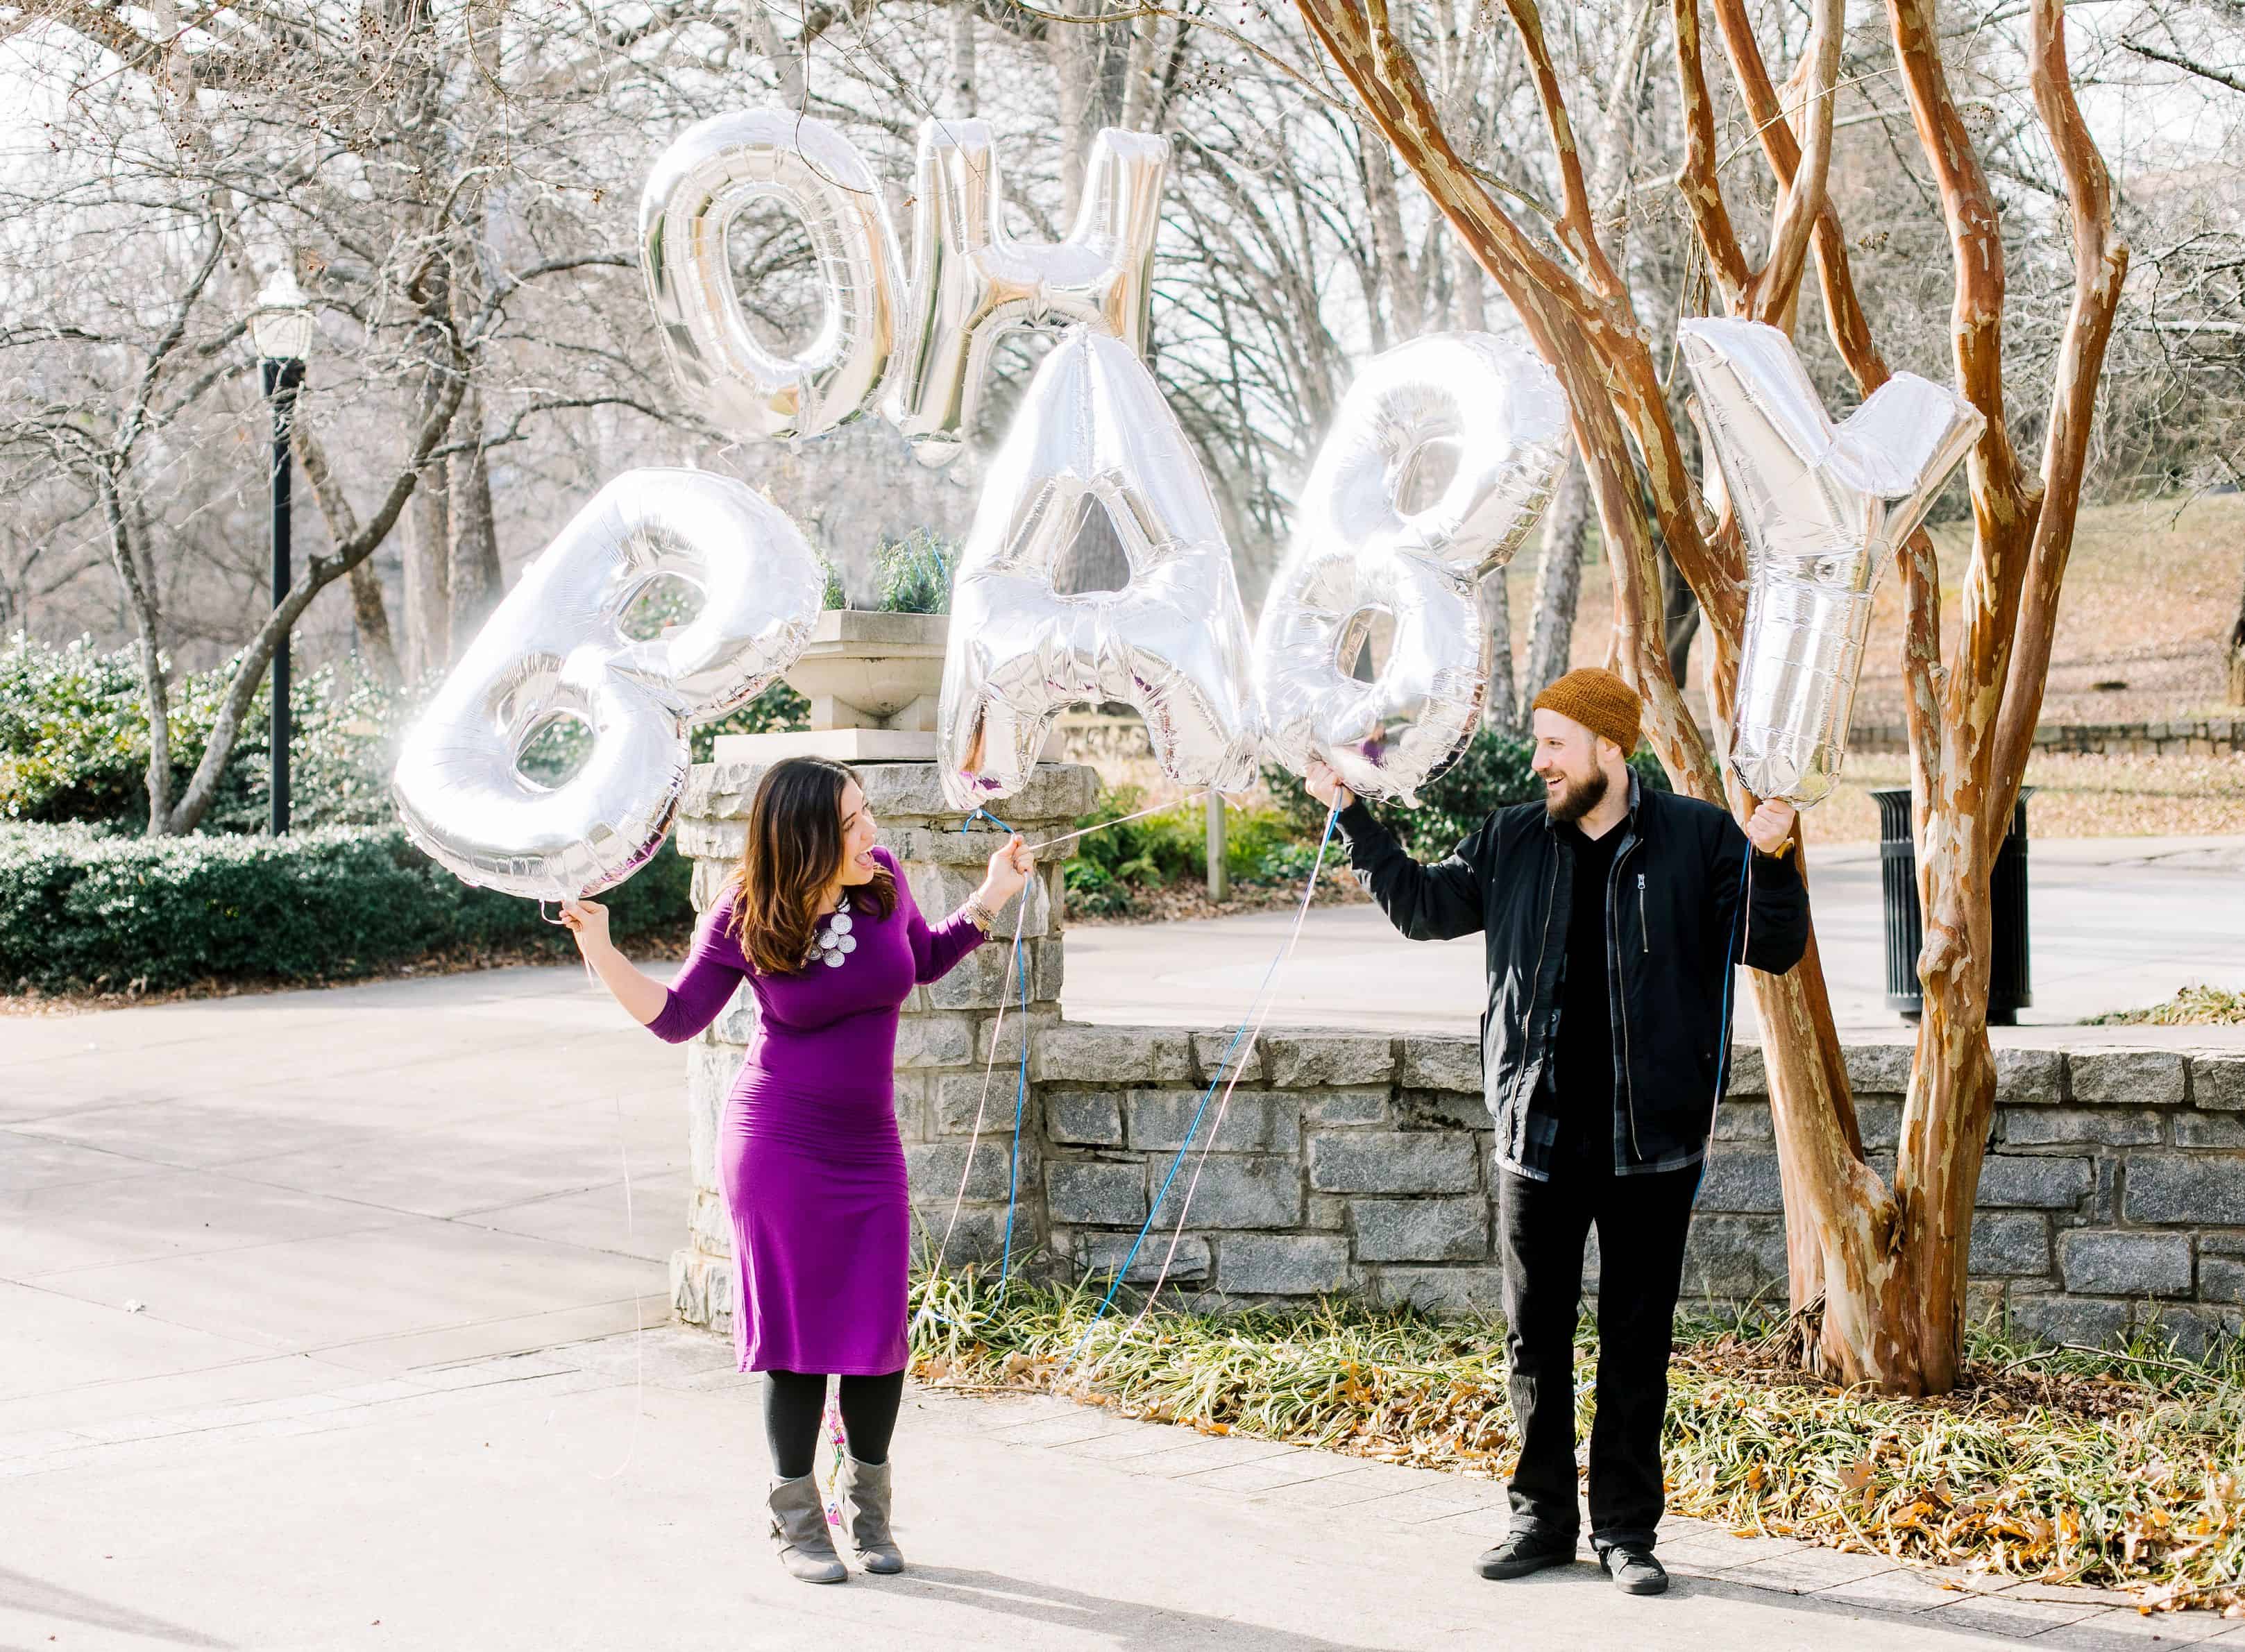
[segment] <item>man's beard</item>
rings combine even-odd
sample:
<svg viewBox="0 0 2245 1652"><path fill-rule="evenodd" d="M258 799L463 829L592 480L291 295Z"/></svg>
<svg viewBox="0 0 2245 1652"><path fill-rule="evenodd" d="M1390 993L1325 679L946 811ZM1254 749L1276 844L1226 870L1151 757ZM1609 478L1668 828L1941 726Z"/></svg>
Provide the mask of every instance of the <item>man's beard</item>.
<svg viewBox="0 0 2245 1652"><path fill-rule="evenodd" d="M1547 814L1553 822L1562 824L1576 824L1597 807L1606 797L1609 789L1608 776L1602 768L1593 770L1586 779L1580 781L1569 780L1563 793L1555 796L1547 791Z"/></svg>

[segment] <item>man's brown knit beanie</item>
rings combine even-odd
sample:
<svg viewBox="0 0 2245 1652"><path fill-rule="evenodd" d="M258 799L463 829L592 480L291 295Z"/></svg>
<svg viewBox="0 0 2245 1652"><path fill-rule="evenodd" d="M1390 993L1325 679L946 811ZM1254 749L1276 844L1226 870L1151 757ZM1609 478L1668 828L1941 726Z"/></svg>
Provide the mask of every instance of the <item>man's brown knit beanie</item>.
<svg viewBox="0 0 2245 1652"><path fill-rule="evenodd" d="M1602 668L1586 667L1567 673L1538 694L1533 702L1534 709L1550 709L1579 723L1595 734L1614 741L1626 758L1638 745L1642 702L1638 694L1620 676Z"/></svg>

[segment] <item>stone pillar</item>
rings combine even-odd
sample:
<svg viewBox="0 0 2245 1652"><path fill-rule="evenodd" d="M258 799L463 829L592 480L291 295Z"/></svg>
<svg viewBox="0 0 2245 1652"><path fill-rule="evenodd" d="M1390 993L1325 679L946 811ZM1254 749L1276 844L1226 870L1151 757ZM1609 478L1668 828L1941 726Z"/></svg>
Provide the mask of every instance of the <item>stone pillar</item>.
<svg viewBox="0 0 2245 1652"><path fill-rule="evenodd" d="M1021 958L1028 990L1028 1026L1037 1028L1057 1022L1062 974L1062 863L1075 844L1041 856L1022 919L1018 901L1005 909L998 934L942 980L915 989L903 1008L897 1051L896 1108L912 1183L916 1241L933 1251L967 1182L945 1261L995 1258L1002 1245L1012 1154L1022 984L1006 985L1014 929L1021 917ZM714 1327L729 1324L734 1307L730 1227L716 1175L716 1147L720 1114L756 1028L756 1002L747 986L689 1049L688 1100L693 1180L688 1243L672 1256L673 1304L682 1321ZM953 912L980 882L989 854L1005 839L985 821L961 833L962 816L945 803L934 765L924 762L865 762L852 765L879 826L879 842L898 857L918 904L932 922ZM704 911L729 880L743 847L743 817L761 776L781 754L761 748L755 759L697 765L681 809L676 847L694 859L693 900ZM1034 843L1064 833L1095 802L1096 772L1084 765L1043 763L1021 793L992 809ZM1022 1121L1014 1239L1016 1255L1045 1239L1038 1100L1033 1089ZM1001 996L1009 999L1001 1034L995 1028ZM980 1132L973 1130L978 1101L985 1107ZM1002 1039L991 1068L994 1039Z"/></svg>

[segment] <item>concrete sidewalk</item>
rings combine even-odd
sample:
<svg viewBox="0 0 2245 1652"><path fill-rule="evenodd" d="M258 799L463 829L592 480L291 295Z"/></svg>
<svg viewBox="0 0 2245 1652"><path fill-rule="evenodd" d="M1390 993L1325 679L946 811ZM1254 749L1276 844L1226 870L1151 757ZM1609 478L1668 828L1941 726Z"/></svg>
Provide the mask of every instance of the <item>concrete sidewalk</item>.
<svg viewBox="0 0 2245 1652"><path fill-rule="evenodd" d="M906 1574L820 1589L785 1578L757 1528L762 1451L753 1379L736 1378L716 1338L664 1329L526 1355L427 1368L405 1378L190 1419L145 1419L108 1439L14 1459L0 1487L10 1538L0 1567L0 1643L13 1648L431 1649L435 1652L636 1649L1224 1649L1228 1652L1418 1652L1444 1647L1896 1652L2015 1643L2073 1649L2245 1642L2245 1629L2208 1615L2153 1620L2064 1592L1958 1589L1872 1560L1725 1536L1679 1521L1665 1547L1679 1581L1664 1600L1624 1598L1589 1564L1503 1586L1482 1582L1468 1564L1503 1523L1495 1484L1141 1424L1054 1401L910 1391L895 1450Z"/></svg>
<svg viewBox="0 0 2245 1652"><path fill-rule="evenodd" d="M900 1528L914 1571L819 1591L785 1579L767 1554L756 1511L764 1473L756 1396L721 1341L664 1324L664 1256L683 1232L682 1059L630 1025L578 972L526 970L0 1024L0 1652L40 1648L441 1649L1199 1647L1282 1652L1486 1645L1700 1649L1964 1648L2032 1636L2038 1646L2101 1648L2245 1636L2211 1615L2151 1620L2088 1594L1959 1588L1878 1561L1675 1525L1667 1553L1685 1578L1666 1600L1628 1601L1588 1567L1502 1587L1480 1581L1468 1562L1502 1527L1495 1484L1143 1424L1047 1399L912 1392L899 1438Z"/></svg>
<svg viewBox="0 0 2245 1652"><path fill-rule="evenodd" d="M2018 1029L1997 1029L1998 1042L2047 1042L2036 1030L2162 1001L2189 983L2245 987L2245 836L2039 841L2031 847L2030 897L2033 1006ZM1373 907L1315 908L1272 992L1272 1024L1471 1033L1485 1004L1482 943L1477 937L1436 944L1403 941ZM1063 1002L1070 1018L1125 1024L1224 1026L1244 1016L1293 921L1291 911L1162 925L1079 927L1069 931ZM1810 882L1821 957L1839 1026L1848 1036L1908 1041L1914 1029L1885 1006L1881 868L1875 843L1814 850ZM2245 1029L2108 1027L2096 1034L2106 1042L2245 1044ZM1740 1006L1740 1036L1755 1037L1750 994Z"/></svg>

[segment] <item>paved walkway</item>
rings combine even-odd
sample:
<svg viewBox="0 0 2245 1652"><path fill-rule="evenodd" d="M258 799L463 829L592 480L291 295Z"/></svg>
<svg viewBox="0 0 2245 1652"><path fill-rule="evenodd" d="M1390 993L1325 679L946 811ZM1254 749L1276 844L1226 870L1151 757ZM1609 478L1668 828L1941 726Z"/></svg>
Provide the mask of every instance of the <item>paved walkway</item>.
<svg viewBox="0 0 2245 1652"><path fill-rule="evenodd" d="M105 1439L13 1460L0 1484L10 1536L0 1565L0 1645L68 1649L429 1649L450 1652L726 1649L1222 1649L1225 1652L1416 1652L1448 1647L1690 1649L1694 1652L1939 1652L2031 1641L2036 1648L2108 1649L2245 1641L2245 1629L2208 1614L2155 1620L2064 1591L1972 1591L1869 1560L1676 1525L1665 1549L1679 1581L1664 1600L1622 1598L1590 1564L1503 1586L1481 1581L1468 1564L1502 1525L1494 1484L1140 1424L1046 1399L964 1398L914 1388L895 1446L905 1575L817 1589L782 1575L756 1526L761 1453L752 1380L736 1377L715 1338L667 1328L529 1354L421 1368L403 1378L187 1417L137 1418Z"/></svg>
<svg viewBox="0 0 2245 1652"><path fill-rule="evenodd" d="M1502 1524L1492 1483L1145 1425L1046 1399L912 1391L898 1446L907 1576L817 1591L783 1578L765 1552L755 1514L763 1466L756 1396L718 1340L663 1323L664 1257L682 1227L685 1151L678 1054L650 1043L573 972L529 970L0 1024L0 1649L519 1649L1199 1648L1283 1652L1450 1647L1869 1649L2140 1646L2153 1639L2245 1644L2245 1628L2209 1615L2148 1620L2092 1594L1959 1588L1876 1561L1675 1525L1667 1553L1683 1577L1666 1600L1624 1600L1587 1566L1509 1586L1483 1584L1467 1564Z"/></svg>
<svg viewBox="0 0 2245 1652"><path fill-rule="evenodd" d="M2022 1028L1998 1030L2000 1042L2047 1041L2036 1029L2162 1001L2192 982L2245 988L2245 836L2041 841L2031 845L2030 893L2033 1005ZM1484 1005L1482 943L1477 938L1430 944L1405 942L1367 905L1315 909L1272 993L1272 1023L1473 1032ZM1069 932L1063 1001L1071 1018L1121 1023L1224 1025L1244 1015L1293 919L1275 912L1184 924L1080 927ZM1885 1007L1882 901L1877 845L1844 845L1816 852L1811 873L1819 939L1837 1020L1848 1036L1908 1039L1911 1027ZM2171 1031L2113 1027L2098 1033L2111 1042L2174 1041ZM2184 1029L2196 1043L2245 1043L2245 1029ZM1741 1036L1754 1036L1751 995L1741 1007Z"/></svg>

